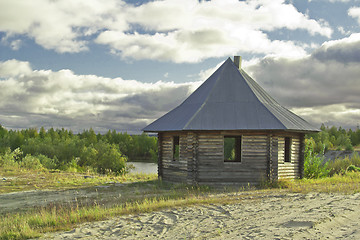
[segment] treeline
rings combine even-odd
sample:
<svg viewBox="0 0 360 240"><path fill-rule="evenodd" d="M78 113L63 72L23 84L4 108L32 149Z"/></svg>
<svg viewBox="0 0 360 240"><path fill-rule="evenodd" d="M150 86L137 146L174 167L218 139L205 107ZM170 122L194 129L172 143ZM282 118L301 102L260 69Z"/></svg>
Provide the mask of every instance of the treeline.
<svg viewBox="0 0 360 240"><path fill-rule="evenodd" d="M62 129L55 129L51 128L46 131L43 127L38 130L35 128L31 128L23 130L8 130L0 125L0 153L2 157L1 163L8 162L14 159L14 164L18 163L24 165L24 160L32 162L36 164L40 163L44 168L53 169L67 170L71 168L77 171L84 171L89 169L93 169L99 173L103 174L111 172L117 174L121 174L126 172L125 164L127 160L145 160L156 161L157 155L157 141L156 137L150 137L145 134L132 136L126 133L119 133L115 131L109 131L105 134L96 134L93 129L85 130L81 133L75 134L70 130Z"/></svg>
<svg viewBox="0 0 360 240"><path fill-rule="evenodd" d="M360 143L360 130L358 126L355 131L350 129L346 130L341 127L338 128L334 126L328 127L322 124L320 130L322 131L318 133L308 134L306 139L313 139L315 143L314 144L314 152L319 153L323 153L329 150L348 150L353 151L355 146L358 146Z"/></svg>

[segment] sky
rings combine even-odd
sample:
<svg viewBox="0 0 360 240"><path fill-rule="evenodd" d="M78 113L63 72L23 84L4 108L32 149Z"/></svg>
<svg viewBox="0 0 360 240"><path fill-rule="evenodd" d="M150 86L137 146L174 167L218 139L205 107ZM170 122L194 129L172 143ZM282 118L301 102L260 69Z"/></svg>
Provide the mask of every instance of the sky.
<svg viewBox="0 0 360 240"><path fill-rule="evenodd" d="M322 124L346 128L356 128L360 123L360 0L254 0L250 1L226 0L201 1L193 0L134 1L110 0L0 0L0 124L9 129L40 128L62 128L71 129L75 132L91 128L98 132L113 130L131 133L140 133L142 128L180 104L218 68L227 58L236 55L242 56L242 68L266 90L278 102L317 127Z"/></svg>

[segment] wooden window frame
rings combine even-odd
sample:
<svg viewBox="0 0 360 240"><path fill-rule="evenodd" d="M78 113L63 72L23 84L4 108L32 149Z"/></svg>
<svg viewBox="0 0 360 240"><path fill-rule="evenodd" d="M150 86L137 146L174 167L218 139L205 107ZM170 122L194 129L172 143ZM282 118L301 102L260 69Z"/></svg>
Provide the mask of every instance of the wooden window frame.
<svg viewBox="0 0 360 240"><path fill-rule="evenodd" d="M234 162L241 163L242 161L242 136L240 135L226 135L225 134L224 139L223 156L224 162ZM235 147L234 145L235 153L235 159L233 160L229 160L225 159L225 139L228 138L234 138L235 140Z"/></svg>
<svg viewBox="0 0 360 240"><path fill-rule="evenodd" d="M284 140L284 163L291 163L291 156L292 148L291 150L292 142L292 138L290 137L285 137Z"/></svg>
<svg viewBox="0 0 360 240"><path fill-rule="evenodd" d="M173 136L172 139L172 157L173 161L179 161L180 157L180 136ZM178 148L178 154L176 154L177 147L176 149L177 146Z"/></svg>

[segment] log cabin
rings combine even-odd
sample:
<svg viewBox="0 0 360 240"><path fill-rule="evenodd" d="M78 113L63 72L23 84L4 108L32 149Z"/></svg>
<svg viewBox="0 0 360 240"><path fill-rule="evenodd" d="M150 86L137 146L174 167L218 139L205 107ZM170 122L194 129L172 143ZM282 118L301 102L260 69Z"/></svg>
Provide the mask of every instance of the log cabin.
<svg viewBox="0 0 360 240"><path fill-rule="evenodd" d="M319 131L306 121L279 104L255 81L241 68L241 56L235 56L233 61L229 58L196 90L180 105L144 128L144 132L156 132L158 136L158 176L165 181L212 185L221 184L246 184L256 185L265 180L292 179L303 177L304 163L304 137L306 133Z"/></svg>

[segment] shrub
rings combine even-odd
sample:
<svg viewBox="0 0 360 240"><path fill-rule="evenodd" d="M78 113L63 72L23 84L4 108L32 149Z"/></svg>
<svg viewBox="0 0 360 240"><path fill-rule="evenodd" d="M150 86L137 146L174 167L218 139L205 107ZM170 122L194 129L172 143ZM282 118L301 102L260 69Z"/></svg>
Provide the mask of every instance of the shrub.
<svg viewBox="0 0 360 240"><path fill-rule="evenodd" d="M15 168L19 167L19 165L17 161L14 159L16 159L15 155L17 155L13 152L11 152L10 148L7 148L5 151L4 155L0 156L0 166L6 168Z"/></svg>
<svg viewBox="0 0 360 240"><path fill-rule="evenodd" d="M305 140L305 154L304 173L304 177L307 178L319 178L328 176L329 172L329 170L327 167L328 163L323 163L323 157L318 157L314 152L315 145L315 141L311 138Z"/></svg>
<svg viewBox="0 0 360 240"><path fill-rule="evenodd" d="M20 148L16 148L12 153L13 157L16 162L20 162L21 161L23 157L23 153Z"/></svg>
<svg viewBox="0 0 360 240"><path fill-rule="evenodd" d="M41 154L36 157L39 159L39 160L42 166L48 169L56 169L57 165L54 159L49 158L46 156Z"/></svg>
<svg viewBox="0 0 360 240"><path fill-rule="evenodd" d="M100 142L95 146L98 153L96 164L96 166L98 173L102 174L113 173L116 175L124 174L126 169L126 157L123 156L119 149L117 145L113 144L109 144L101 142Z"/></svg>
<svg viewBox="0 0 360 240"><path fill-rule="evenodd" d="M39 170L43 169L43 167L39 159L36 157L29 154L27 154L22 160L20 163L20 167L31 170Z"/></svg>
<svg viewBox="0 0 360 240"><path fill-rule="evenodd" d="M348 151L354 151L354 147L350 144L352 143L349 144L348 142L345 146L345 150Z"/></svg>
<svg viewBox="0 0 360 240"><path fill-rule="evenodd" d="M103 174L112 173L118 175L126 173L126 163L127 159L121 152L118 145L114 144L110 144L102 141L97 142L99 143L94 144L90 144L88 147L84 146L81 151L80 157L77 161L78 165L84 169L87 167L91 167L97 170L98 173Z"/></svg>

